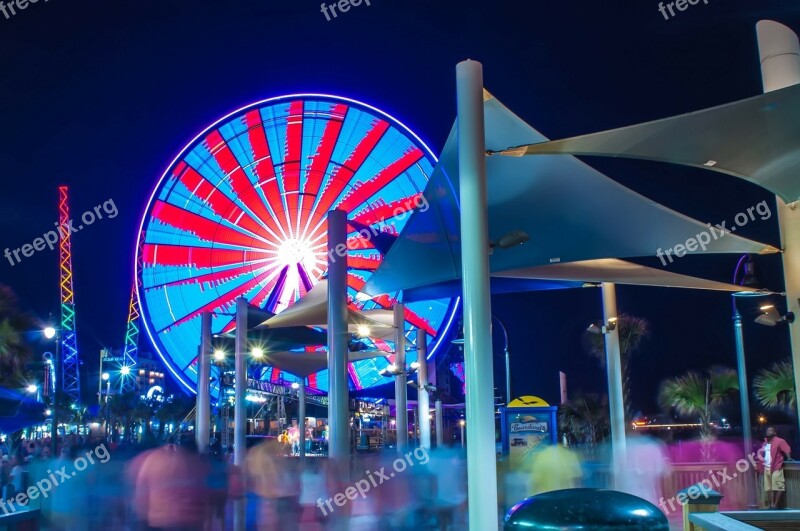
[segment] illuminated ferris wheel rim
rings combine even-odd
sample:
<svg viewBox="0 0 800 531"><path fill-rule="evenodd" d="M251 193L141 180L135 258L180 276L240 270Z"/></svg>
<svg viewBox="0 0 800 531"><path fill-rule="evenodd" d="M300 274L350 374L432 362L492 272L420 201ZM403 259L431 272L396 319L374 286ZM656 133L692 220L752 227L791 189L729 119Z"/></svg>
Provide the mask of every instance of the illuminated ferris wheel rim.
<svg viewBox="0 0 800 531"><path fill-rule="evenodd" d="M329 94L309 92L276 96L253 102L228 113L204 128L188 142L168 164L156 183L143 211L137 234L137 241L134 258L136 296L143 313L142 323L147 334L158 355L175 378L191 392L196 392L195 386L185 380L184 375L174 367L172 361L162 350L161 343L154 335L148 319L144 314L148 305L142 294L140 278L141 271L140 264L141 240L155 201L163 186L169 178L170 171L206 138L208 134L248 111L257 110L265 106L300 100L315 99L348 104L368 110L397 128L414 140L435 165L439 160L427 143L402 122L382 110L358 100L351 98ZM460 304L460 297L456 297L452 302L442 330L447 333L451 327ZM442 343L445 333L436 338L428 355L428 359L433 358Z"/></svg>

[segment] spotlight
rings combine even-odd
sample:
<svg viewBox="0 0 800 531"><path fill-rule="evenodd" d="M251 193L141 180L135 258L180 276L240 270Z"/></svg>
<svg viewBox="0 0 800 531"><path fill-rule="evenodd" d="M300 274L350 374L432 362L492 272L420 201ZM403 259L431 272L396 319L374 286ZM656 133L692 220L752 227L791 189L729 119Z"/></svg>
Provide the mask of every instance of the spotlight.
<svg viewBox="0 0 800 531"><path fill-rule="evenodd" d="M257 359L263 358L264 354L264 350L258 347L257 347L252 350L252 356Z"/></svg>
<svg viewBox="0 0 800 531"><path fill-rule="evenodd" d="M787 312L786 315L781 316L777 309L772 305L761 306L760 310L764 313L755 318L755 322L762 325L769 326L775 326L780 322L793 323L795 318L793 312Z"/></svg>
<svg viewBox="0 0 800 531"><path fill-rule="evenodd" d="M34 393L38 391L38 387L36 385L32 384L26 387L26 391L29 393Z"/></svg>
<svg viewBox="0 0 800 531"><path fill-rule="evenodd" d="M224 351L220 350L216 350L213 355L215 360L217 361L221 361L225 360L226 355Z"/></svg>
<svg viewBox="0 0 800 531"><path fill-rule="evenodd" d="M124 376L125 376L129 375L130 371L130 367L128 366L123 366L122 368L121 366L120 373Z"/></svg>
<svg viewBox="0 0 800 531"><path fill-rule="evenodd" d="M530 237L526 232L519 230L512 230L500 238L496 243L496 247L503 249L506 249L520 245L528 241Z"/></svg>
<svg viewBox="0 0 800 531"><path fill-rule="evenodd" d="M616 329L617 322L617 318L610 318L606 324L599 326L593 323L586 329L590 334L600 335L607 334Z"/></svg>
<svg viewBox="0 0 800 531"><path fill-rule="evenodd" d="M299 389L300 385L298 382L293 382L291 385L292 389L296 389L295 390Z"/></svg>
<svg viewBox="0 0 800 531"><path fill-rule="evenodd" d="M366 325L358 325L357 328L357 334L358 336L363 338L365 337L369 337L370 333L370 327Z"/></svg>
<svg viewBox="0 0 800 531"><path fill-rule="evenodd" d="M109 380L110 376L109 373L103 373L102 375L102 379L105 381Z"/></svg>
<svg viewBox="0 0 800 531"><path fill-rule="evenodd" d="M43 331L44 334L47 339L51 339L56 335L56 331L55 328L48 326Z"/></svg>

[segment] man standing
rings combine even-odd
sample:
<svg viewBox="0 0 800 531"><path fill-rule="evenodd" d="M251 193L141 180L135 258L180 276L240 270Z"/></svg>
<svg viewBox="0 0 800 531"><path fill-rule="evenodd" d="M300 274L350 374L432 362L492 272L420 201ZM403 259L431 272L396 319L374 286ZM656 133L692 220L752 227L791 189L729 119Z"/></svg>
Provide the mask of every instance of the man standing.
<svg viewBox="0 0 800 531"><path fill-rule="evenodd" d="M765 441L758 453L758 459L763 462L764 472L764 489L767 495L770 510L775 509L779 506L782 496L785 491L785 481L783 467L784 460L789 460L791 451L789 446L785 440L777 436L776 431L774 427L768 427L766 431L766 436Z"/></svg>

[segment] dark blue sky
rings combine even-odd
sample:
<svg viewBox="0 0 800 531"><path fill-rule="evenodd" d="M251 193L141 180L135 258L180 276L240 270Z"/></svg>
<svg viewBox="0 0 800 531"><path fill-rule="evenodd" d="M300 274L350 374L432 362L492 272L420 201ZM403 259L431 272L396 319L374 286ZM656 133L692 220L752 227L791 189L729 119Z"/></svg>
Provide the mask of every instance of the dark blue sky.
<svg viewBox="0 0 800 531"><path fill-rule="evenodd" d="M761 91L754 27L759 18L774 18L800 31L800 4L785 0L709 0L665 21L654 0L533 2L529 1L373 0L327 22L317 1L189 0L98 1L53 0L34 4L8 19L0 15L0 96L1 248L16 248L49 230L56 219L57 184L71 185L73 213L80 213L112 198L120 211L117 219L100 221L73 237L75 280L80 346L89 371L100 347L122 344L132 274L134 242L141 213L157 179L176 153L204 127L228 112L256 100L293 92L328 92L368 102L402 120L437 152L442 146L455 116L454 67L468 57L484 63L486 87L512 110L551 138L578 134L691 111L755 95ZM510 324L515 394L537 394L555 402L559 368L569 374L571 388L602 389L603 372L581 347L581 330L601 312L597 290L495 297L494 310ZM663 377L717 363L734 364L729 298L725 295L619 287L619 310L648 318L653 331L634 364L634 402L652 411L655 387ZM726 176L652 163L588 160L616 180L687 214L715 224L770 196L751 185ZM12 285L28 307L43 316L58 309L57 252L42 251L13 267L0 260L0 281ZM745 327L751 370L788 354L786 330L755 327L749 317ZM670 269L728 281L737 257L687 257ZM779 258L758 258L759 273L767 288L782 289ZM775 219L748 225L739 234L778 244Z"/></svg>

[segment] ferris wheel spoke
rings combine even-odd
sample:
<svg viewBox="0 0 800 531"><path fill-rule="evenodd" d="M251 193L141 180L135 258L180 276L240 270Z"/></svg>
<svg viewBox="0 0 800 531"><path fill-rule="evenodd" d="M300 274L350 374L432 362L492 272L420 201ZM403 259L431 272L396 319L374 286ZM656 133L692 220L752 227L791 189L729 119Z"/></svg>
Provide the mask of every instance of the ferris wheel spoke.
<svg viewBox="0 0 800 531"><path fill-rule="evenodd" d="M278 185L274 162L265 133L261 115L258 110L248 111L245 118L248 129L248 137L254 160L254 170L258 180L257 184L245 188L246 194L236 190L240 187L244 188L243 183L235 183L234 188L241 197L243 202L251 207L262 218L277 226L283 238L289 238L284 228L274 220L278 217L270 205L283 205L281 191Z"/></svg>
<svg viewBox="0 0 800 531"><path fill-rule="evenodd" d="M275 234L280 231L280 226L275 222L256 191L254 185L222 135L217 130L206 136L205 144L208 151L225 177L222 179L228 181L232 189L239 199L240 204L254 209L253 214L271 233Z"/></svg>
<svg viewBox="0 0 800 531"><path fill-rule="evenodd" d="M153 209L153 218L171 227L194 235L202 240L219 244L226 244L256 250L260 249L263 245L270 245L270 241L242 231L235 228L221 225L217 222L203 217L195 213L168 203L158 200Z"/></svg>
<svg viewBox="0 0 800 531"><path fill-rule="evenodd" d="M217 187L212 184L202 175L191 167L187 167L186 171L181 175L180 182L199 199L210 208L220 218L225 220L233 226L240 227L248 232L261 237L267 240L280 238L275 232L265 224L261 224L246 210L234 202Z"/></svg>
<svg viewBox="0 0 800 531"><path fill-rule="evenodd" d="M282 167L283 173L283 191L286 214L290 237L297 238L299 229L292 225L291 214L297 211L300 188L300 172L303 135L303 117L304 101L292 101L289 107L289 114L286 120L285 156Z"/></svg>
<svg viewBox="0 0 800 531"><path fill-rule="evenodd" d="M335 167L320 196L314 210L314 216L311 221L313 229L311 234L314 235L323 223L328 212L350 184L355 174L373 152L390 127L388 122L377 119L370 129L364 136L342 165Z"/></svg>
<svg viewBox="0 0 800 531"><path fill-rule="evenodd" d="M236 299L246 294L252 290L257 286L268 276L269 272L263 272L253 278L221 295L210 302L188 313L183 317L175 321L172 326L177 326L192 319L199 317L203 312L216 310L225 306L230 306L235 303Z"/></svg>
<svg viewBox="0 0 800 531"><path fill-rule="evenodd" d="M336 146L339 141L339 137L348 108L345 104L334 104L330 112L330 116L326 123L325 128L307 171L303 191L317 194L323 189L323 185ZM303 220L303 210L299 211L301 216L298 224L298 228L302 227L301 235L305 234L312 220L316 200L314 200L307 211L308 215Z"/></svg>
<svg viewBox="0 0 800 531"><path fill-rule="evenodd" d="M412 166L418 162L424 155L421 149L414 147L407 152L400 158L381 171L374 177L363 183L359 182L354 187L336 207L348 212L354 209L359 205L367 201L392 181L408 170Z"/></svg>

